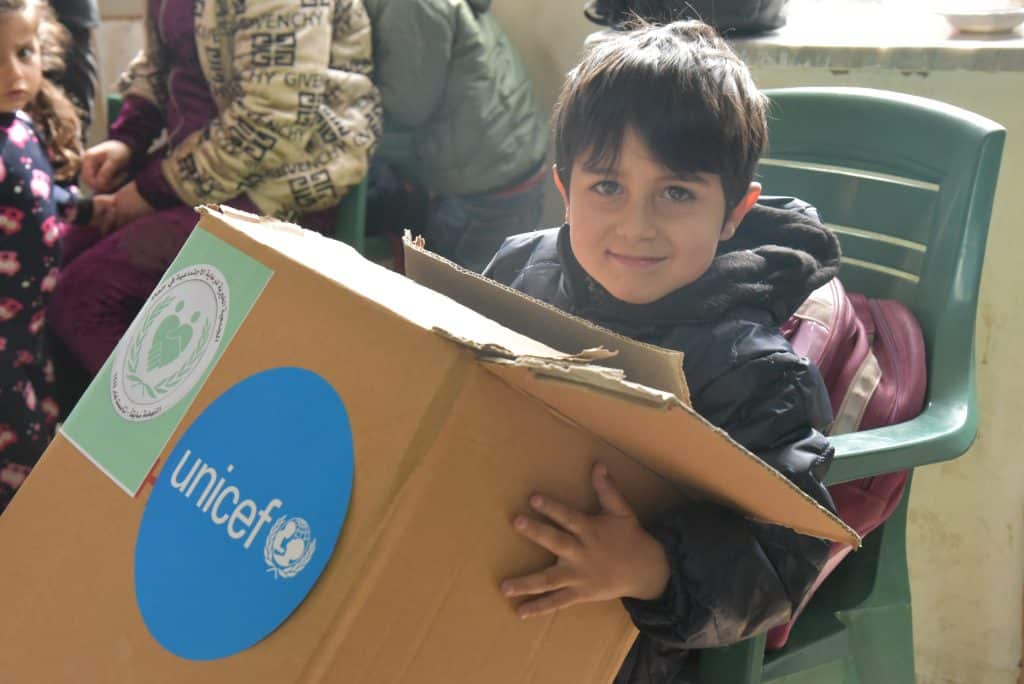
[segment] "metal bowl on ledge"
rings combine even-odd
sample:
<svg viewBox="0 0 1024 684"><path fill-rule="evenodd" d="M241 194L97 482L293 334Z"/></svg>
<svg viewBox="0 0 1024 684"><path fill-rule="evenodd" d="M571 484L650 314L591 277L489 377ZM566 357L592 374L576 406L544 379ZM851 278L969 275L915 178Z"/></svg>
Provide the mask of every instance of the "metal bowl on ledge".
<svg viewBox="0 0 1024 684"><path fill-rule="evenodd" d="M999 33L1011 31L1024 21L1024 7L1008 8L981 10L952 9L938 11L956 30L969 33Z"/></svg>

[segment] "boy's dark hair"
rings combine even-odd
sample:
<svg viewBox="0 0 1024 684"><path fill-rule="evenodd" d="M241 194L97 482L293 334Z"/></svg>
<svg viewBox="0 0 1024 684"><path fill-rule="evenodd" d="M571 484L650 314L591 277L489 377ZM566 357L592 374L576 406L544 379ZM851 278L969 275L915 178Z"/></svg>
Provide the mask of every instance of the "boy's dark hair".
<svg viewBox="0 0 1024 684"><path fill-rule="evenodd" d="M728 211L745 195L767 141L767 98L757 89L746 66L710 26L697 21L681 21L657 27L641 22L629 32L610 32L591 42L580 64L570 72L554 110L556 172L568 189L573 164L580 154L589 154L588 162L602 166L615 165L626 128L633 128L662 164L676 173L706 172L720 175Z"/></svg>

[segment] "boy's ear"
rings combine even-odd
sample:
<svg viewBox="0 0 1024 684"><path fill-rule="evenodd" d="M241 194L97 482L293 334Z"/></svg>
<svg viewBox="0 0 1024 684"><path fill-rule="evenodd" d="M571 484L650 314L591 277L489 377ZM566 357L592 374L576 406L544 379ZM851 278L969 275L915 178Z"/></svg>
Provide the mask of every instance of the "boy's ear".
<svg viewBox="0 0 1024 684"><path fill-rule="evenodd" d="M759 183L752 182L744 196L729 213L723 226L720 237L720 241L725 241L730 239L734 236L740 225L744 217L756 202L761 193L762 187Z"/></svg>
<svg viewBox="0 0 1024 684"><path fill-rule="evenodd" d="M557 164L552 164L552 173L555 184L563 200L566 212L566 221L568 221L568 215L569 199L567 191L558 172L558 168Z"/></svg>

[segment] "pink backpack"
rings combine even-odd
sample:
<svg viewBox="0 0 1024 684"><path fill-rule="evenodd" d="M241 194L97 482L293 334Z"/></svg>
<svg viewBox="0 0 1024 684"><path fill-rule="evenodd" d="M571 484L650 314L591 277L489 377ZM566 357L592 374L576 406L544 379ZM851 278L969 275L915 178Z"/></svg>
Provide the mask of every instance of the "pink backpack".
<svg viewBox="0 0 1024 684"><path fill-rule="evenodd" d="M797 353L808 358L819 367L826 385L835 418L830 434L834 435L904 422L918 415L924 407L926 376L924 344L919 325L911 312L897 300L870 299L858 294L847 294L837 278L813 292L782 329ZM838 484L828 487L840 517L862 536L874 530L889 517L901 499L907 483L907 470ZM812 594L850 551L850 547L835 543L812 589L789 623L770 629L765 648L776 649L784 646L795 621Z"/></svg>

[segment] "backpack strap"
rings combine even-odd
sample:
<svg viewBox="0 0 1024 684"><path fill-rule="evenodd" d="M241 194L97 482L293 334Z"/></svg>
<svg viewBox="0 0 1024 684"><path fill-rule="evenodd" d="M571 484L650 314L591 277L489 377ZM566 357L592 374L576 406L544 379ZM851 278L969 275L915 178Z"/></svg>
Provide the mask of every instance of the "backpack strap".
<svg viewBox="0 0 1024 684"><path fill-rule="evenodd" d="M866 410L874 395L882 378L882 371L876 356L869 348L860 364L851 376L839 407L835 412L834 422L829 434L836 435L854 432L859 429Z"/></svg>
<svg viewBox="0 0 1024 684"><path fill-rule="evenodd" d="M872 337L853 303L838 279L833 279L812 292L783 328L783 334L790 340L795 352L807 358L820 369L829 394L834 416L831 434L841 434L857 430L881 379L881 369L871 347Z"/></svg>

